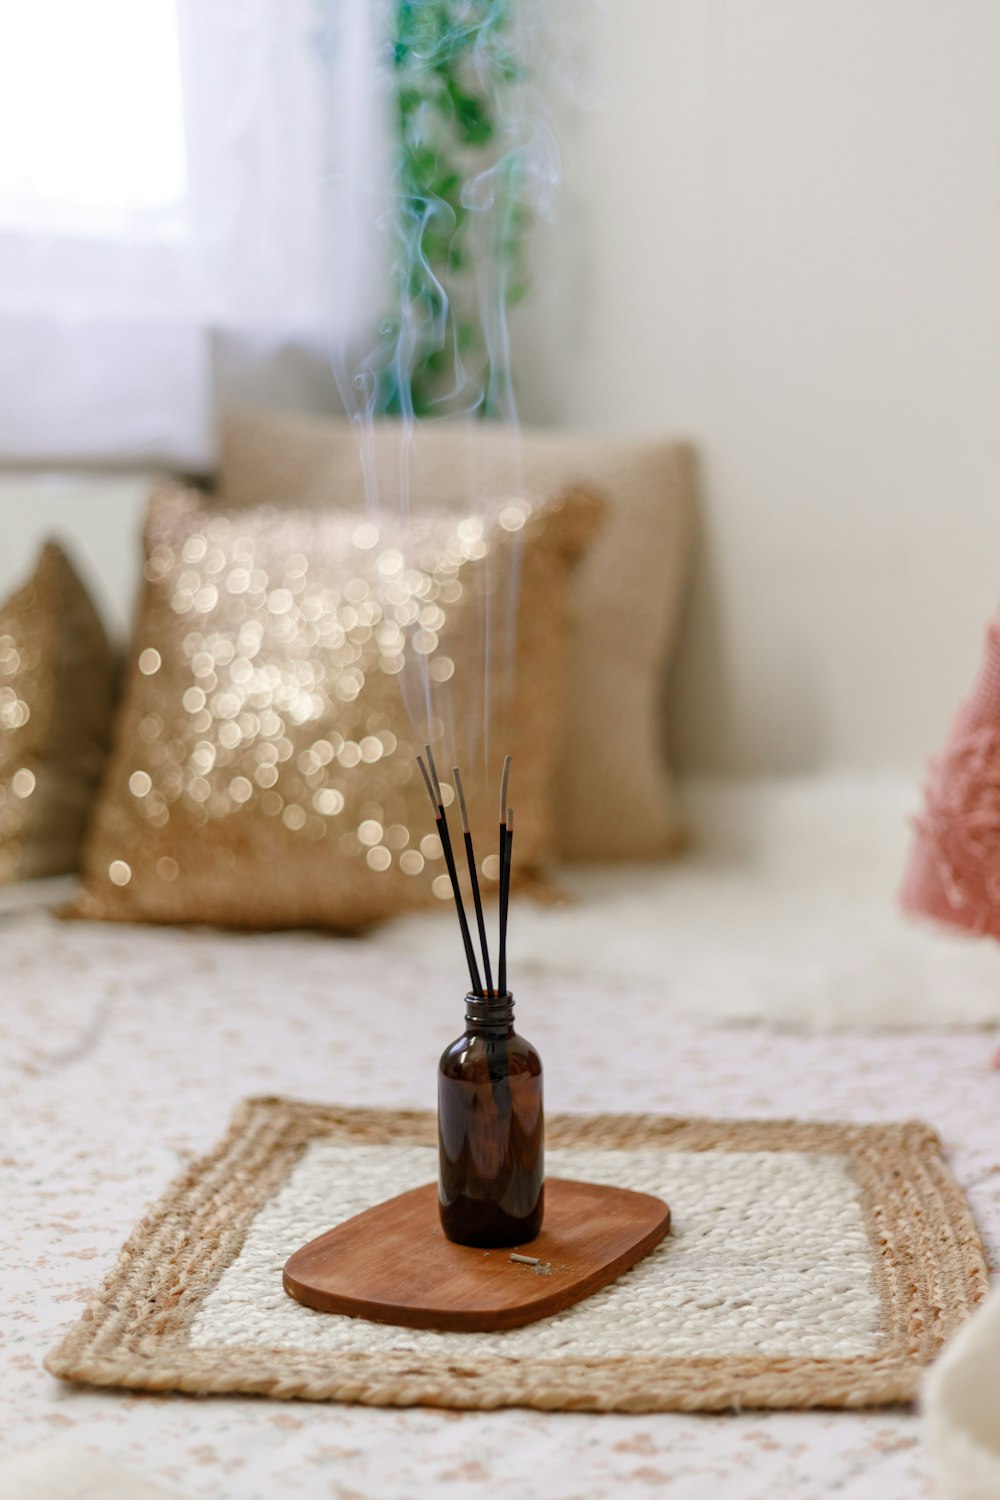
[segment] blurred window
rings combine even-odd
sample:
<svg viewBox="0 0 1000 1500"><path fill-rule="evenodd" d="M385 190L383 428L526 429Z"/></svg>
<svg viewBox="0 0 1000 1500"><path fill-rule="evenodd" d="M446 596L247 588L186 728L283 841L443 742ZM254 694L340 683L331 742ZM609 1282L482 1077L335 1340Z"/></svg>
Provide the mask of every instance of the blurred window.
<svg viewBox="0 0 1000 1500"><path fill-rule="evenodd" d="M344 268L344 213L328 199L330 185L344 178L340 157L359 135L365 153L367 132L343 128L355 94L344 87L345 72L361 99L369 95L371 65L344 45L344 19L367 15L371 0L0 0L0 464L164 463L195 470L211 464L220 369L237 390L279 360L327 361L335 321L358 316ZM364 159L355 176L370 182Z"/></svg>
<svg viewBox="0 0 1000 1500"><path fill-rule="evenodd" d="M0 227L4 229L112 235L175 231L187 191L184 106L175 0L0 0Z"/></svg>

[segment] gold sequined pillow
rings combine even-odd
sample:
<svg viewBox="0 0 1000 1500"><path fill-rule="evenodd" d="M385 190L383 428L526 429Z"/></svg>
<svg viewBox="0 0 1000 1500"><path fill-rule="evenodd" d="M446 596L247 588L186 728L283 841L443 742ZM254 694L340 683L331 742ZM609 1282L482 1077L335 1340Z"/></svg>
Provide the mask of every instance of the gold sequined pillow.
<svg viewBox="0 0 1000 1500"><path fill-rule="evenodd" d="M32 579L0 607L0 884L73 872L78 866L81 841L106 754L115 688L115 662L104 629L86 590L60 546L46 543Z"/></svg>
<svg viewBox="0 0 1000 1500"><path fill-rule="evenodd" d="M691 562L695 509L692 455L683 444L572 431L526 429L516 445L502 423L477 423L474 440L462 422L415 423L412 430L390 421L377 424L368 446L368 465L389 494L405 452L413 494L442 506L465 508L469 492L496 494L516 481L531 498L545 498L586 482L606 504L599 534L575 574L571 588L568 705L563 728L555 812L559 857L568 860L656 859L681 847L685 839L663 748L673 703L666 689ZM258 411L228 412L222 425L219 483L223 503L327 506L333 495L341 508L365 509L364 480L353 427L343 420Z"/></svg>
<svg viewBox="0 0 1000 1500"><path fill-rule="evenodd" d="M154 496L146 531L146 583L130 678L104 793L88 841L79 916L259 928L318 926L351 931L437 896L447 900L450 888L414 758L425 730L428 703L439 744L458 746L476 825L488 838L497 822L495 771L505 750L516 758L517 845L521 871L539 870L552 852L550 794L563 712L569 575L599 519L600 503L582 492L543 506L512 502L490 522L443 513L424 518L399 538L350 512L262 508L224 510L187 490ZM498 652L517 579L516 668ZM500 702L506 682L513 692L505 732L483 714L483 701ZM495 860L486 859L485 880L495 875Z"/></svg>

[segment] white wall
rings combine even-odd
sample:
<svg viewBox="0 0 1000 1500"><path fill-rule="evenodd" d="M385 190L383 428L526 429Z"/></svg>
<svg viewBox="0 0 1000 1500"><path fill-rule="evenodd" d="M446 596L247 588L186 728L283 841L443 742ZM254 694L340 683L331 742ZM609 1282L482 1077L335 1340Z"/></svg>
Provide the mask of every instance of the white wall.
<svg viewBox="0 0 1000 1500"><path fill-rule="evenodd" d="M703 550L682 665L676 743L683 761L739 769L913 763L935 746L976 664L984 619L1000 598L1000 4L984 0L613 0L594 13L590 55L598 101L569 140L564 213L547 246L552 273L541 305L520 321L524 409L543 420L691 434L702 452L705 511Z"/></svg>

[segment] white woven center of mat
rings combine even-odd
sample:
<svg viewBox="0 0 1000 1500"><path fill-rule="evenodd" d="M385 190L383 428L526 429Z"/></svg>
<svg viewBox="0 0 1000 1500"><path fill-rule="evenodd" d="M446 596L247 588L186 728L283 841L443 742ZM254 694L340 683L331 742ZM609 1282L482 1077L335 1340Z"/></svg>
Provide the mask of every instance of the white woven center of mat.
<svg viewBox="0 0 1000 1500"><path fill-rule="evenodd" d="M858 1191L842 1156L787 1152L701 1152L553 1150L547 1153L547 1173L653 1192L670 1203L674 1224L670 1236L638 1266L592 1297L547 1320L501 1334L448 1334L379 1325L305 1309L283 1293L281 1275L285 1259L306 1241L366 1208L436 1177L436 1152L426 1147L345 1145L321 1140L311 1144L282 1190L256 1215L241 1254L206 1299L193 1325L191 1343L198 1347L238 1346L336 1352L477 1350L517 1357L588 1359L628 1355L695 1357L754 1354L775 1357L856 1357L877 1351L880 1310Z"/></svg>

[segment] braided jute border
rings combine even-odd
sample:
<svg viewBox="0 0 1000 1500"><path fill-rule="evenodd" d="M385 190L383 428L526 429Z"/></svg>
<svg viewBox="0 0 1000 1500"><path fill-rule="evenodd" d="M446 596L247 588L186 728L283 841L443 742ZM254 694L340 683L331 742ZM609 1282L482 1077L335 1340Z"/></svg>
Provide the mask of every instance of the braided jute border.
<svg viewBox="0 0 1000 1500"><path fill-rule="evenodd" d="M554 1146L599 1149L661 1148L676 1151L794 1151L845 1155L860 1189L882 1313L879 1353L844 1359L741 1357L704 1358L524 1359L474 1353L426 1358L407 1353L308 1354L294 1349L191 1348L188 1331L206 1296L239 1253L254 1217L285 1181L310 1142L324 1136L365 1144L434 1144L436 1126L431 1113L327 1107L261 1096L240 1104L225 1136L211 1153L185 1171L132 1233L104 1287L45 1365L59 1378L97 1385L200 1394L249 1394L382 1405L637 1412L753 1408L860 1407L908 1401L915 1396L922 1370L987 1292L987 1275L981 1241L961 1190L942 1159L938 1136L921 1122L863 1126L775 1121L689 1120L647 1115L553 1116L547 1122L547 1141Z"/></svg>

